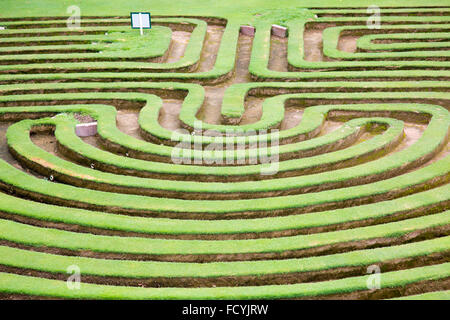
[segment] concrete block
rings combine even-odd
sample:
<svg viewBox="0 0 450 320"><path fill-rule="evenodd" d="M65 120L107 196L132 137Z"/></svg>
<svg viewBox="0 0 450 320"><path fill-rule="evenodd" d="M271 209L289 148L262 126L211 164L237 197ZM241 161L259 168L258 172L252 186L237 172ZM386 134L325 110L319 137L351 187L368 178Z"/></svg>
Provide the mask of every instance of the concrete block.
<svg viewBox="0 0 450 320"><path fill-rule="evenodd" d="M272 25L272 35L283 38L287 37L287 28L279 25Z"/></svg>
<svg viewBox="0 0 450 320"><path fill-rule="evenodd" d="M255 28L252 26L244 25L240 27L240 32L245 35L250 36L254 36L255 32Z"/></svg>
<svg viewBox="0 0 450 320"><path fill-rule="evenodd" d="M88 123L84 123L78 124L76 126L76 132L77 136L81 137L85 137L92 136L96 134L97 134L97 122L92 122Z"/></svg>

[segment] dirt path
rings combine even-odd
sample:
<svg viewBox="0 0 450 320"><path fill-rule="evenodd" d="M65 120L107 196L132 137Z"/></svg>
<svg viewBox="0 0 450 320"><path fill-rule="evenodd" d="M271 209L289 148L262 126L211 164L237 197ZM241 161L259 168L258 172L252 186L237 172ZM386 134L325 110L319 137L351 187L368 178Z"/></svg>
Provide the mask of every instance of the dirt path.
<svg viewBox="0 0 450 320"><path fill-rule="evenodd" d="M202 52L200 59L199 65L196 72L205 72L213 69L214 66L224 30L225 29L221 26L208 25L207 32Z"/></svg>
<svg viewBox="0 0 450 320"><path fill-rule="evenodd" d="M360 37L349 35L344 35L346 36L341 36L339 39L337 48L341 51L348 52L352 53L357 51L357 39Z"/></svg>
<svg viewBox="0 0 450 320"><path fill-rule="evenodd" d="M307 29L304 33L304 59L307 61L324 61L324 57L322 49L323 48L322 39L322 30L318 30L314 29L309 30Z"/></svg>
<svg viewBox="0 0 450 320"><path fill-rule="evenodd" d="M248 67L250 60L252 42L253 38L248 36L240 35L238 42L237 62L236 62L233 76L227 82L214 86L205 86L205 100L203 105L197 115L199 119L208 123L216 124L220 124L222 100L226 89L233 84L238 83L243 83L251 81L250 75L248 71Z"/></svg>
<svg viewBox="0 0 450 320"><path fill-rule="evenodd" d="M189 32L181 31L174 31L172 34L172 41L170 51L166 62L169 63L173 63L179 61L184 54L185 50L190 38L190 34Z"/></svg>
<svg viewBox="0 0 450 320"><path fill-rule="evenodd" d="M273 36L271 38L271 42L270 57L268 67L271 70L282 72L288 72L287 47L287 42L288 42L287 38L281 38Z"/></svg>
<svg viewBox="0 0 450 320"><path fill-rule="evenodd" d="M141 138L139 132L139 126L138 121L139 111L137 110L131 109L133 110L125 109L119 109L117 113L116 121L118 129L126 134L136 138Z"/></svg>
<svg viewBox="0 0 450 320"><path fill-rule="evenodd" d="M171 130L175 130L181 127L181 123L179 119L179 114L181 110L182 106L182 101L174 99L163 99L163 106L160 113L158 120L162 127Z"/></svg>

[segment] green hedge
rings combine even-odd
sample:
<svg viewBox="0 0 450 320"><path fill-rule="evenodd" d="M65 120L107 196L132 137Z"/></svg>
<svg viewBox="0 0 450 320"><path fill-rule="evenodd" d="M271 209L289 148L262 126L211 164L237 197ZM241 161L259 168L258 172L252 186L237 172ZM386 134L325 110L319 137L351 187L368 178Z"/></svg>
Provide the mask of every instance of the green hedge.
<svg viewBox="0 0 450 320"><path fill-rule="evenodd" d="M188 240L111 236L97 235L86 233L80 233L55 229L37 227L8 220L0 219L0 239L15 243L23 244L38 247L43 246L73 250L86 250L96 252L102 252L132 254L168 255L233 254L285 252L291 250L299 250L319 247L347 242L361 241L379 238L391 238L400 237L406 234L425 229L444 226L450 223L450 210L444 212L400 221L357 228L319 233L275 238L267 238L236 240Z"/></svg>
<svg viewBox="0 0 450 320"><path fill-rule="evenodd" d="M321 282L286 285L281 285L234 287L200 288L148 288L112 286L83 283L80 290L70 290L65 281L52 280L5 273L0 273L0 289L3 293L36 295L77 299L263 299L286 298L314 296L367 290L367 281L369 276L352 277L338 280ZM425 280L438 280L450 276L450 263L436 265L383 273L383 281L381 281L381 288L400 288L406 285Z"/></svg>
<svg viewBox="0 0 450 320"><path fill-rule="evenodd" d="M155 71L159 71L190 66L199 61L203 43L207 28L207 24L203 20L183 18L159 18L152 21L164 23L192 23L198 25L191 34L190 41L182 59L174 63L164 63L160 64L156 63L130 62L100 62L72 63L52 63L40 64L8 65L0 66L0 70L25 70L39 68L49 69L50 73L10 74L0 74L0 81L35 79L43 78L49 80L65 79L104 78L121 78L129 80L138 79L191 79L203 80L208 79L212 80L227 76L233 69L235 61L240 24L238 21L229 20L221 39L221 43L217 55L215 64L212 70L197 73L183 72L151 72L153 67ZM70 69L85 68L89 66L90 72L51 73L50 69ZM67 31L67 28L57 28L39 29L35 29L25 30L34 33L50 31ZM118 72L95 72L95 68L110 68L119 69ZM102 31L118 28L125 28L123 27L92 27L93 30ZM150 72L130 72L126 70L132 68L139 69L148 68ZM6 29L5 31L10 34L20 33L21 32ZM124 71L120 71L121 67Z"/></svg>
<svg viewBox="0 0 450 320"><path fill-rule="evenodd" d="M450 245L450 236L436 239L417 242L409 244L374 249L360 250L344 253L298 259L224 262L198 263L168 262L121 260L111 260L81 257L74 257L36 252L4 246L0 246L0 265L18 268L35 270L56 273L66 273L67 266L76 265L82 270L83 275L110 276L128 278L148 278L161 277L174 278L178 277L201 278L207 278L231 276L282 274L307 272L328 270L338 268L364 266L374 264L380 264L397 259L412 258L420 259L420 257L447 251Z"/></svg>
<svg viewBox="0 0 450 320"><path fill-rule="evenodd" d="M288 47L288 65L302 69L297 72L279 72L268 69L270 49L271 23L258 24L255 36L249 69L252 75L262 80L272 80L309 79L314 78L318 79L349 78L384 78L388 77L399 78L424 77L446 77L445 73L440 70L422 70L428 68L447 67L449 62L423 61L425 60L415 61L335 61L304 61L304 42L303 37L306 24L311 22L294 20L286 23L289 32ZM324 54L335 54L337 58L352 57L358 57L367 53L354 53L336 52L337 40L341 30L360 29L366 29L366 17L326 17L315 19L314 23L319 22L329 22L333 23L344 22L355 22L360 25L330 28L324 29ZM447 29L449 17L441 16L420 17L420 21L417 17L388 17L383 17L382 29L425 29L440 28ZM371 67L389 67L394 69L401 67L415 67L420 69L392 70L370 70ZM381 58L394 56L397 54L390 53L373 53ZM421 52L401 54L420 58ZM412 22L405 25L386 25L386 23L405 22ZM356 67L369 69L356 71L346 70L346 68L356 68ZM448 54L441 51L433 54L439 57ZM422 23L431 22L428 24L414 24L418 22ZM431 23L437 21L443 22L441 24Z"/></svg>
<svg viewBox="0 0 450 320"><path fill-rule="evenodd" d="M130 216L52 205L31 201L0 193L0 211L7 213L47 221L60 222L104 229L126 231L153 234L224 234L277 231L318 227L355 221L384 218L404 212L424 210L449 200L450 196L450 184L445 185L426 191L391 200L357 206L304 214L295 214L287 216L276 216L264 218L252 219L210 220L188 220Z"/></svg>
<svg viewBox="0 0 450 320"><path fill-rule="evenodd" d="M154 23L191 24L195 26L183 56L179 61L172 63L156 63L123 61L119 62L107 62L108 59L124 57L129 58L146 58L155 56L154 51L160 56L168 49L171 38L171 32L165 27L155 26L142 37L136 31L130 32L130 26L83 27L78 32L102 32L102 35L95 35L75 36L53 37L44 38L57 41L86 40L95 40L102 41L98 45L104 52L95 54L44 54L12 55L0 56L0 60L26 60L45 59L46 63L34 63L11 65L0 65L0 70L11 70L44 69L53 70L62 69L66 70L87 69L91 70L111 68L118 69L148 69L151 73L152 69L165 70L187 67L195 64L200 58L204 40L206 35L207 25L203 20L179 18L166 18L162 19L153 19ZM36 34L58 32L67 32L67 28L38 28L34 29L6 29L3 34L9 35ZM100 60L104 59L107 61L89 62L52 62L53 59L79 59L96 57ZM26 41L42 41L41 37L25 37ZM73 45L65 45L66 49L71 49ZM132 43L132 47L127 47L128 40ZM103 42L113 42L109 47ZM11 37L3 39L11 41ZM91 49L98 47L90 45ZM24 39L22 36L17 39ZM149 41L152 45L148 45Z"/></svg>

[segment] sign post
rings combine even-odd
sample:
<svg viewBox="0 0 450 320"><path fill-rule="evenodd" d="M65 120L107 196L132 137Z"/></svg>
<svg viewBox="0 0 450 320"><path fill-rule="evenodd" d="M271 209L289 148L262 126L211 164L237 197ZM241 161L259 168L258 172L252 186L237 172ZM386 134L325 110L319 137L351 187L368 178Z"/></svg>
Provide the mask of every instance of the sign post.
<svg viewBox="0 0 450 320"><path fill-rule="evenodd" d="M132 29L140 29L140 33L142 37L143 34L143 29L151 29L151 17L149 12L131 12L130 15L131 21L131 25Z"/></svg>
<svg viewBox="0 0 450 320"><path fill-rule="evenodd" d="M139 17L140 31L141 37L143 34L143 24L142 17L142 13L139 13Z"/></svg>

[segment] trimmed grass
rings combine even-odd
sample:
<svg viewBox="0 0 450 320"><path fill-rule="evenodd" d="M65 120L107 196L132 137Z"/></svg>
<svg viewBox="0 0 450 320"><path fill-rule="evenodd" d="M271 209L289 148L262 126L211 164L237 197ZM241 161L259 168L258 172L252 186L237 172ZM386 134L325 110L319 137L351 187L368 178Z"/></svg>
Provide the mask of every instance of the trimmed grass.
<svg viewBox="0 0 450 320"><path fill-rule="evenodd" d="M261 299L326 296L367 291L368 275L354 276L334 274L332 280L307 282L289 279L289 284L276 285L272 277L350 268L390 264L403 270L382 273L381 288L395 288L402 295L406 286L425 281L443 282L450 277L450 264L420 260L430 255L449 255L450 237L446 233L450 224L450 156L446 156L450 123L450 114L447 107L449 89L447 51L450 8L413 9L388 7L423 5L423 1L381 0L382 29L367 32L365 7L374 3L362 0L354 10L354 1L340 0L300 1L280 0L275 4L268 0L231 1L183 0L171 3L158 0L96 1L32 0L25 3L3 0L0 4L0 19L20 15L20 20L0 21L0 69L0 104L0 121L13 121L6 133L7 147L22 165L53 180L43 179L0 159L0 240L0 265L28 272L26 276L14 271L0 272L0 293L70 298L117 299ZM200 137L187 131L176 136L158 123L166 91L184 99L179 117L183 127L192 129L210 91L201 86L222 83L234 74L239 45L248 40L238 32L241 24L256 26L248 71L254 82L233 84L225 90L221 112L223 123L238 123L244 114L249 96L264 94L261 118L248 125L202 124L202 130L214 130L223 133L239 127L238 137ZM270 276L269 285L184 288L148 288L81 283L81 290L69 290L65 282L31 275L30 270L46 272L62 280L69 265L79 265L83 275L129 279L181 278L214 280L218 277ZM172 163L173 145L185 140L205 146L211 142L243 145L280 138L280 145L225 153L202 151L184 152L186 159L214 161L278 155L280 177L253 180L265 165L218 166L182 165ZM118 130L116 109L107 102L116 100L142 103L138 121L143 140ZM269 70L272 23L288 27L287 52L288 72ZM75 113L93 117L98 123L98 140L107 146L98 149L75 135ZM53 130L59 148L77 159L73 163L35 145L30 134L37 127ZM323 33L323 51L326 61L306 61L305 30L326 23ZM211 47L211 28L218 28L200 17L222 17L226 23L212 68L204 68L204 45ZM178 61L166 63L162 59L171 49L171 35L180 29L191 33L185 51ZM129 11L151 11L154 24L142 37L129 26ZM303 108L301 123L274 136L270 130L280 127L286 111ZM80 5L83 16L81 30L70 32L65 28L68 5ZM340 36L349 33L358 37L356 53L338 50ZM408 299L448 299L448 290L415 294ZM404 121L427 126L411 144ZM321 134L327 120L342 122L340 128ZM172 262L169 254L195 262ZM410 259L414 264L397 264L399 259ZM24 18L39 16L51 17L41 21ZM195 219L199 213L217 220ZM265 135L255 135L255 130L270 129ZM448 5L445 1L434 1L426 5ZM171 180L157 177L158 173L171 175ZM194 181L201 176L214 182ZM75 103L91 99L95 104ZM246 194L237 200L229 196ZM371 139L362 135L369 130ZM252 218L259 213L266 218Z"/></svg>
<svg viewBox="0 0 450 320"><path fill-rule="evenodd" d="M77 299L271 299L316 296L367 290L367 281L370 276L352 277L339 280L276 286L276 285L245 287L190 288L149 288L112 286L89 284L83 283L80 290L69 290L65 281L52 280L4 273L0 273L0 291L8 293L39 295ZM401 287L416 282L430 280L438 280L450 276L450 263L442 264L384 273L381 288Z"/></svg>

